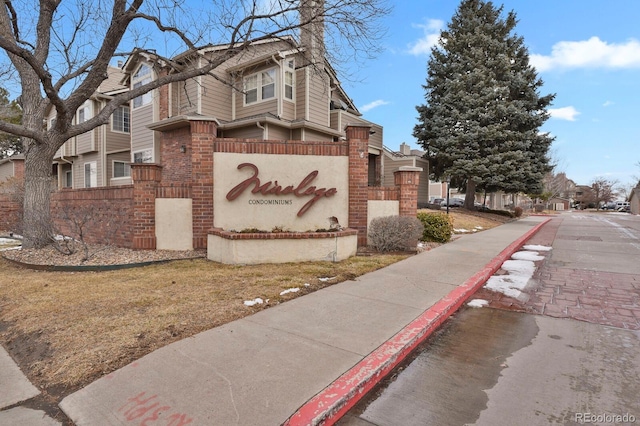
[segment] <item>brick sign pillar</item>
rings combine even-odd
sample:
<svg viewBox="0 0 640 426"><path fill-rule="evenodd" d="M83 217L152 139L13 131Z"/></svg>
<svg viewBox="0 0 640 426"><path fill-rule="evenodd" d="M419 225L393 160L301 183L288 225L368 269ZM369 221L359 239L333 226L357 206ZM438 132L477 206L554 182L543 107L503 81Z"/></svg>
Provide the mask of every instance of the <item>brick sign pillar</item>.
<svg viewBox="0 0 640 426"><path fill-rule="evenodd" d="M349 227L358 230L358 246L367 246L367 225L368 203L368 145L370 126L346 126L346 133L349 149Z"/></svg>
<svg viewBox="0 0 640 426"><path fill-rule="evenodd" d="M402 216L416 217L417 213L418 186L420 173L424 169L417 167L413 167L403 166L394 172L394 182L397 187L399 187L399 215Z"/></svg>
<svg viewBox="0 0 640 426"><path fill-rule="evenodd" d="M195 249L207 247L208 230L214 226L213 188L213 161L214 143L217 137L217 124L213 121L191 121L191 171L192 191L193 245Z"/></svg>
<svg viewBox="0 0 640 426"><path fill-rule="evenodd" d="M156 249L155 223L155 209L156 189L161 179L162 166L154 164L135 163L131 165L131 172L133 184L133 249Z"/></svg>

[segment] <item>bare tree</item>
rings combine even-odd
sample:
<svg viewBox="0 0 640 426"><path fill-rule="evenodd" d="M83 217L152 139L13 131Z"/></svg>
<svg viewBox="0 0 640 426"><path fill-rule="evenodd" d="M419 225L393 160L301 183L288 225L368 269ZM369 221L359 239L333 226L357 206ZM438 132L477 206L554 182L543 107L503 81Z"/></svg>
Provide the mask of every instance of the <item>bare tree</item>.
<svg viewBox="0 0 640 426"><path fill-rule="evenodd" d="M592 181L591 186L594 196L593 202L596 204L596 208L600 208L601 205L614 200L617 196L616 186L618 185L618 180L611 180L601 177L597 177Z"/></svg>
<svg viewBox="0 0 640 426"><path fill-rule="evenodd" d="M57 150L69 139L107 123L113 112L122 104L164 85L202 75L209 74L226 61L243 53L256 42L293 35L301 39L313 33L309 28L320 27L325 34L319 56L328 58L334 65L359 63L351 59L371 56L379 51L381 32L378 19L390 11L382 0L211 0L202 2L200 10L186 0L4 0L0 12L0 75L19 91L23 117L19 125L0 119L0 131L22 137L25 157L24 247L41 247L52 242L50 203L51 164ZM115 57L127 57L134 52L148 53L168 71L155 80L113 97L92 118L81 123L74 123L74 116L78 108L93 95L106 78L109 64ZM204 55L202 48L220 41L228 46L220 55ZM42 122L51 109L55 110L56 122L51 128L45 129ZM321 58L311 56L307 59L312 65Z"/></svg>

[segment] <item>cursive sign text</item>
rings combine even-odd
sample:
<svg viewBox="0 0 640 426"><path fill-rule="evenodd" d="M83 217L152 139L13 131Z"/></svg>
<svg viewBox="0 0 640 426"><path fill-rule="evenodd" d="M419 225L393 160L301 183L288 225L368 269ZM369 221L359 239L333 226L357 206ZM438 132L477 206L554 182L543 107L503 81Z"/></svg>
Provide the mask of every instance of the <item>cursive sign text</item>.
<svg viewBox="0 0 640 426"><path fill-rule="evenodd" d="M311 186L311 184L318 174L317 170L310 173L297 185L281 186L277 181L262 183L258 177L259 171L257 166L251 163L243 163L237 166L238 170L247 167L253 170L253 175L242 182L229 191L226 196L227 200L232 201L239 197L244 191L253 186L251 190L251 194L274 195L293 195L297 197L313 197L298 211L297 216L300 217L306 213L318 200L324 197L331 197L337 193L337 188L318 188L315 186Z"/></svg>

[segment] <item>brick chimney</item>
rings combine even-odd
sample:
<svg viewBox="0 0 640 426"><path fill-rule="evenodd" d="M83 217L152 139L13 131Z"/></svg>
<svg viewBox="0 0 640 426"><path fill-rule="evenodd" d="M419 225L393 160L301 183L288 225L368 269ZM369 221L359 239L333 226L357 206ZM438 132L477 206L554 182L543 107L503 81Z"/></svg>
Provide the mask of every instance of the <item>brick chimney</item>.
<svg viewBox="0 0 640 426"><path fill-rule="evenodd" d="M300 0L300 44L305 50L304 54L309 64L319 67L323 67L325 54L324 35L324 0Z"/></svg>

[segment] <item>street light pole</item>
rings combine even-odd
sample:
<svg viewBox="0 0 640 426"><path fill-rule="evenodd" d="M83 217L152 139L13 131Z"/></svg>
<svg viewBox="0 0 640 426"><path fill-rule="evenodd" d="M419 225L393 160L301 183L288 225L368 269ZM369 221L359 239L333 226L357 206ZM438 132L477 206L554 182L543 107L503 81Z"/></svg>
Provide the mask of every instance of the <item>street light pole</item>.
<svg viewBox="0 0 640 426"><path fill-rule="evenodd" d="M449 212L449 208L450 192L450 176L447 176L446 178L447 188L446 207L446 213L448 216Z"/></svg>

